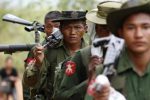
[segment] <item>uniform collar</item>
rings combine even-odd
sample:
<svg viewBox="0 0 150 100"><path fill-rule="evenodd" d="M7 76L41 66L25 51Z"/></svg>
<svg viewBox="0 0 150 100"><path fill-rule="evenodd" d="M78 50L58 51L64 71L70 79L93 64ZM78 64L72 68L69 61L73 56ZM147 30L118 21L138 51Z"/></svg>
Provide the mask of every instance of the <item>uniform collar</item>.
<svg viewBox="0 0 150 100"><path fill-rule="evenodd" d="M128 70L132 70L135 71L134 67L135 69L135 66L129 56L127 49L124 49L121 56L120 57L117 68L117 71L118 73L122 73ZM147 66L147 68L144 73L143 75L150 73L150 61Z"/></svg>
<svg viewBox="0 0 150 100"><path fill-rule="evenodd" d="M61 41L60 42L55 48L57 49L59 48L63 48L67 54L68 55L70 55L70 51L68 49L64 44L64 41L63 40ZM89 45L85 40L83 37L81 43L81 48L83 48Z"/></svg>
<svg viewBox="0 0 150 100"><path fill-rule="evenodd" d="M147 70L145 71L145 75L146 74L150 73L150 63L149 61L147 68Z"/></svg>
<svg viewBox="0 0 150 100"><path fill-rule="evenodd" d="M89 45L84 38L82 38L81 43L81 48L83 48ZM64 44L64 41L62 39L61 41L57 47L56 48L64 46L62 47L66 48Z"/></svg>
<svg viewBox="0 0 150 100"><path fill-rule="evenodd" d="M130 69L133 69L134 68L134 64L132 63L130 58L129 57L128 53L126 49L124 49L120 57L117 68L117 72L120 73L124 72Z"/></svg>

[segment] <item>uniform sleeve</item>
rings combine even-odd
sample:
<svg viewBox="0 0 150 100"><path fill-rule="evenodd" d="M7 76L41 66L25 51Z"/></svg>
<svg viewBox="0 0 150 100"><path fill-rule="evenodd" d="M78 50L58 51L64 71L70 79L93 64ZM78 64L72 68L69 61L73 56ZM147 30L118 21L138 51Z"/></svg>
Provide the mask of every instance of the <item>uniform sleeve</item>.
<svg viewBox="0 0 150 100"><path fill-rule="evenodd" d="M38 73L40 72L38 68L37 68L33 65L28 65L26 68L23 76L23 80L24 84L25 84L30 87L34 86L37 82L38 80L39 74Z"/></svg>
<svg viewBox="0 0 150 100"><path fill-rule="evenodd" d="M46 60L45 65L42 66L40 80L41 84L40 82L40 87L43 88L47 88L45 89L46 91L46 95L50 97L47 98L51 98L53 94L53 86L54 80L55 70L55 66L54 66L50 63L47 61Z"/></svg>
<svg viewBox="0 0 150 100"><path fill-rule="evenodd" d="M28 54L26 59L24 60L25 64L25 66L24 64L25 68L28 66L28 63L31 58L33 58L33 52L31 50Z"/></svg>
<svg viewBox="0 0 150 100"><path fill-rule="evenodd" d="M87 80L86 69L84 65L83 66L81 55L79 50L72 59L71 61L73 61L76 65L76 70L74 74L70 76L66 75L66 73L64 73L64 76L57 94L56 93L57 97L54 99L59 100L69 100L67 99L71 100L69 99L74 100L78 100L83 99L86 91L87 85L87 83L86 78ZM66 68L66 65L63 67Z"/></svg>
<svg viewBox="0 0 150 100"><path fill-rule="evenodd" d="M33 62L34 56L33 58L33 53L31 50L28 55L26 60L25 61L25 71L23 77L23 83L29 87L34 87L38 84L37 83L39 84L40 74L40 70L44 69L42 68L45 67L47 64L47 60L45 56L42 63L42 66L39 68L33 64L35 64L35 62ZM46 49L44 53L48 52L47 51ZM34 49L34 48L35 47L31 48Z"/></svg>
<svg viewBox="0 0 150 100"><path fill-rule="evenodd" d="M64 64L72 58L70 57L66 59L62 62L61 63L60 62L56 68L55 73L54 87L54 98L57 97L57 94L60 86L63 79L64 74L65 70L64 68Z"/></svg>
<svg viewBox="0 0 150 100"><path fill-rule="evenodd" d="M43 68L46 68L44 67L49 65L47 65L48 63L46 62L48 62L45 56L41 67L39 68L34 65L34 61L33 64L31 61L29 64L28 63L24 73L23 77L23 81L27 86L32 87L34 86L34 88L36 84L37 86L37 82L38 84L41 76L40 72L41 73L41 69L43 72ZM45 73L41 74L43 75L45 75Z"/></svg>

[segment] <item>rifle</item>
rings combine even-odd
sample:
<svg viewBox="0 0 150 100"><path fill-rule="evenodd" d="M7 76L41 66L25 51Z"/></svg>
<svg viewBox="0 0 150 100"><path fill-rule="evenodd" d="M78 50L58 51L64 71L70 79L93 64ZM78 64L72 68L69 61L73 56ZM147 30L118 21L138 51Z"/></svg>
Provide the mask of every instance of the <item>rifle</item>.
<svg viewBox="0 0 150 100"><path fill-rule="evenodd" d="M96 68L95 72L97 76L94 81L94 83L91 83L88 88L88 94L93 96L93 91L91 93L91 90L96 90L94 91L101 92L102 88L106 85L110 86L110 83L107 77L112 76L116 74L116 65L118 62L118 58L119 58L124 46L124 40L123 40L119 38L117 38L112 35L111 36L104 38L98 39L93 42L93 47L94 49L91 48L91 51L93 56L96 55L100 57L101 57L101 54L98 53L100 53L99 46L102 47L107 47L107 49L104 59L103 65L103 69L102 74L100 74L101 72L101 66L97 65ZM110 89L110 91L109 95L108 100L126 100L124 96L113 88L112 86Z"/></svg>
<svg viewBox="0 0 150 100"><path fill-rule="evenodd" d="M42 32L44 32L44 25L43 25L36 21L32 22L26 20L18 17L14 15L10 14L7 14L3 16L2 20L5 21L13 23L22 24L20 25L25 25L26 26L25 29L27 32L35 31L35 43L39 43L40 41L40 35L39 31Z"/></svg>
<svg viewBox="0 0 150 100"><path fill-rule="evenodd" d="M35 44L20 44L18 45L0 45L0 52L4 52L6 54L11 54L16 52L17 51L30 51L32 48L33 46L34 48Z"/></svg>
<svg viewBox="0 0 150 100"><path fill-rule="evenodd" d="M5 53L10 54L14 53L18 51L29 51L37 44L33 43L35 44L23 44L17 45L19 44L15 45L0 45L0 52L4 52ZM50 36L46 39L46 43L43 44L44 49L45 48L48 47L52 48L59 44L63 37L63 36L59 30L60 29L55 28L57 29L54 29L54 30L51 36Z"/></svg>
<svg viewBox="0 0 150 100"><path fill-rule="evenodd" d="M29 32L34 31L35 31L35 43L39 43L40 41L40 36L39 31L42 32L44 32L44 25L43 25L36 21L32 22L26 20L18 17L14 15L10 14L7 14L3 16L2 20L5 21L19 24L27 26L25 28L25 30ZM30 51L33 46L35 46L35 44L23 44L19 45L0 45L0 52L3 52L11 54L17 51ZM60 29L54 28L54 32L53 30L51 37L50 35L46 40L46 43L44 44L43 45L44 48L48 46L50 47L54 47L55 46L61 41L63 37L60 31L58 30Z"/></svg>

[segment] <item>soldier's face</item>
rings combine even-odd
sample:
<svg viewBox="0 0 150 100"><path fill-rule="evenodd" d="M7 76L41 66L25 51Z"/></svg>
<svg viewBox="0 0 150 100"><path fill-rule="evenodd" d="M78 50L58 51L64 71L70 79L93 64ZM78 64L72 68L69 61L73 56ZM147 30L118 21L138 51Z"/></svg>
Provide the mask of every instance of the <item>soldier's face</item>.
<svg viewBox="0 0 150 100"><path fill-rule="evenodd" d="M64 22L61 28L61 32L62 32L64 38L64 42L71 44L73 44L81 42L81 37L82 39L83 35L86 31L86 25L84 25L82 21L66 21L68 22Z"/></svg>
<svg viewBox="0 0 150 100"><path fill-rule="evenodd" d="M137 13L135 14L134 14L128 17L125 21L120 32L121 32L121 37L122 35L125 40L127 46L130 51L134 53L142 53L146 52L150 50L150 14L142 13Z"/></svg>
<svg viewBox="0 0 150 100"><path fill-rule="evenodd" d="M96 35L98 35L100 37L106 37L110 35L110 31L108 29L107 25L102 25L96 24L95 31L96 29Z"/></svg>
<svg viewBox="0 0 150 100"><path fill-rule="evenodd" d="M54 24L53 23L51 20L46 20L45 23L44 30L48 38L48 36L50 36L53 31Z"/></svg>
<svg viewBox="0 0 150 100"><path fill-rule="evenodd" d="M53 26L56 28L59 28L60 26L60 22L53 22Z"/></svg>

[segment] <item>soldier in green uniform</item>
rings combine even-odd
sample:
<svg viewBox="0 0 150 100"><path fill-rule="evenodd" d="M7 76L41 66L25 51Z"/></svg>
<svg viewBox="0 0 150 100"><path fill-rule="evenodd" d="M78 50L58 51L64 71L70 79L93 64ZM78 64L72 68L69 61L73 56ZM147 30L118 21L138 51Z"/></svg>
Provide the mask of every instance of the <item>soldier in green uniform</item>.
<svg viewBox="0 0 150 100"><path fill-rule="evenodd" d="M84 33L85 33L87 28L85 20L86 20L85 17L86 12L84 11L62 11L62 17L58 20L56 20L60 22L60 30L63 35L63 39L59 45L58 45L54 48L46 48L48 49L44 50L43 46L40 45L36 46L33 50L36 61L35 60L31 61L35 63L33 64L29 64L31 65L27 67L25 72L24 75L24 82L31 87L35 86L37 88L33 90L33 93L40 95L44 100L49 99L47 100L51 100L51 99L53 92L53 87L55 72L55 67L58 66L59 63L66 59L70 56L74 54L75 52L81 48L85 47L88 44L84 41L83 37ZM30 75L27 74L30 73ZM31 73L32 71L32 75ZM34 94L33 96L35 96Z"/></svg>
<svg viewBox="0 0 150 100"><path fill-rule="evenodd" d="M63 79L61 83L58 91L56 95L57 97L54 99L61 100L83 100L86 92L87 84L88 72L87 74L88 68L88 64L91 57L91 47L93 46L88 46L90 47L87 47L78 51L70 60L63 63L62 66L64 67L61 67L65 70L64 73ZM96 36L94 37L96 38L101 37L99 38L110 36L111 33L110 32L108 29L106 22L106 18L107 14L114 10L115 10L121 7L121 3L120 2L106 1L108 2L103 2L98 5L98 9L95 9L87 13L86 17L87 19L88 20L96 24L95 27Z"/></svg>
<svg viewBox="0 0 150 100"><path fill-rule="evenodd" d="M128 100L150 100L150 86L149 88L150 80L150 1L148 0L130 0L126 2L125 2L121 8L120 10L110 13L107 18L108 25L111 32L118 36L122 37L125 41L125 49L121 55L119 59L118 63L116 66L116 74L110 78L111 85L117 90L121 92L126 98ZM101 91L106 91L102 93L95 93L94 98L94 100L107 100L109 93L110 88L111 87L107 86Z"/></svg>
<svg viewBox="0 0 150 100"><path fill-rule="evenodd" d="M44 21L44 31L46 34L45 40L41 43L44 44L46 40L46 38L50 36L54 29L55 28L59 28L60 24L60 22L55 22L60 16L61 18L61 12L57 11L52 11L48 12L45 16ZM33 54L31 54L31 51L28 55L27 59L25 61L25 66L26 68L26 64L28 63L28 58L32 58L33 56Z"/></svg>
<svg viewBox="0 0 150 100"><path fill-rule="evenodd" d="M61 17L61 12L57 11L52 11L48 12L45 16L44 21L45 24L44 25L44 31L46 34L45 40L41 43L44 44L46 42L46 38L51 35L52 31L53 33L53 28L59 28L60 23L58 22L53 22L56 20L60 17ZM25 100L29 100L30 98L30 91L29 87L24 84L24 81L23 83L23 92L24 98ZM33 53L30 51L25 61L25 66L26 68L28 64L33 57Z"/></svg>

